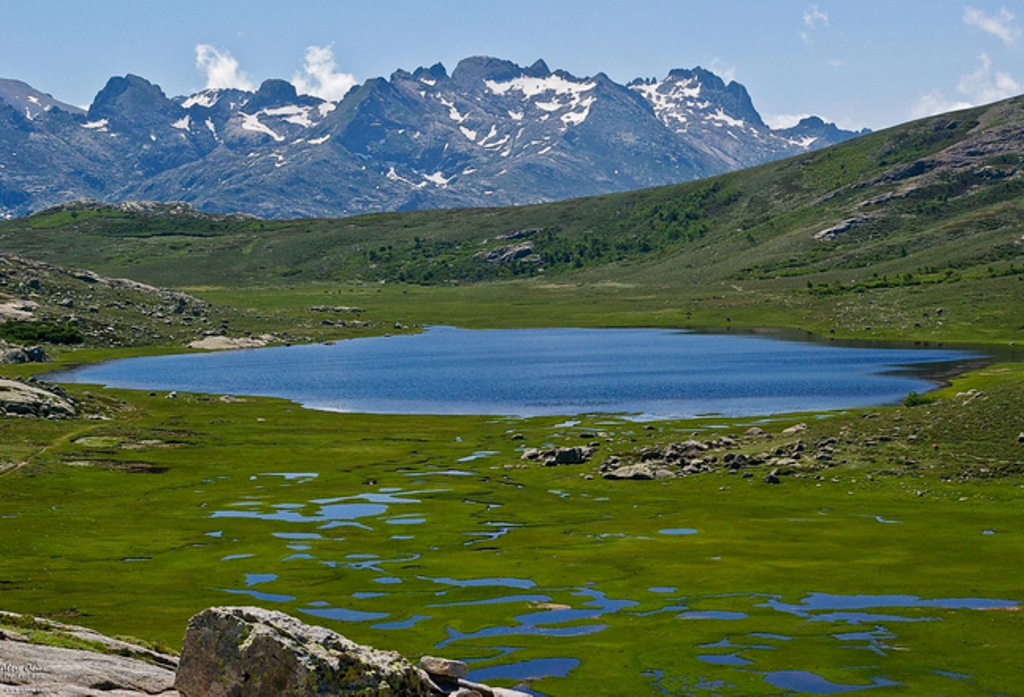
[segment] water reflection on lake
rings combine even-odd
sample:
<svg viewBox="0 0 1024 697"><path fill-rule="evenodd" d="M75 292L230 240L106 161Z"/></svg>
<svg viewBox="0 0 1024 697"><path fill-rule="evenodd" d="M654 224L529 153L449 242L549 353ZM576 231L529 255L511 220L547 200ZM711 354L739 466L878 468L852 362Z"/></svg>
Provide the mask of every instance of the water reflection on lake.
<svg viewBox="0 0 1024 697"><path fill-rule="evenodd" d="M656 329L576 329L466 330L436 326L420 334L339 341L331 345L310 345L223 352L134 358L85 367L52 377L65 382L96 383L128 388L274 396L291 399L315 409L377 413L548 415L619 412L649 418L683 418L706 414L734 416L838 409L895 403L912 391L925 392L933 386L924 376L929 366L978 357L963 351L901 348L866 348L783 340L761 335L739 334L715 335Z"/></svg>

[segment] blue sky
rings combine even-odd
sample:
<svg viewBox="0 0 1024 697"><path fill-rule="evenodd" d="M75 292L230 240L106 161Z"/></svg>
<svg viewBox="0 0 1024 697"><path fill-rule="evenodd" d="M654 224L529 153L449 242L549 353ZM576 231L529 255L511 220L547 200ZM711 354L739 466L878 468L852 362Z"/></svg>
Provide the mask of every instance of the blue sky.
<svg viewBox="0 0 1024 697"><path fill-rule="evenodd" d="M930 113L987 102L1024 92L1024 0L1011 2L927 0L777 0L369 0L304 0L294 3L258 0L0 0L0 77L18 79L71 104L87 105L110 77L134 72L160 85L169 96L188 94L210 85L255 84L272 77L293 80L305 91L333 97L354 82L441 61L450 70L466 55L492 55L526 65L538 59L582 77L602 71L621 83L636 77L662 77L671 69L700 65L745 85L768 122L782 125L800 115L818 114L845 127L881 128Z"/></svg>

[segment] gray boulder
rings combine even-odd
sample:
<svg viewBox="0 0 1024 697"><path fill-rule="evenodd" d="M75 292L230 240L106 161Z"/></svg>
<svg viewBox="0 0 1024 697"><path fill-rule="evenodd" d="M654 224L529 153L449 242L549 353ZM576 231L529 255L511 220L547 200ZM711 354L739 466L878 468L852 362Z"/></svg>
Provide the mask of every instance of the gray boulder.
<svg viewBox="0 0 1024 697"><path fill-rule="evenodd" d="M670 469L655 463L640 463L642 464L629 465L620 467L614 470L603 473L603 478L611 480L643 480L670 479L676 476Z"/></svg>
<svg viewBox="0 0 1024 697"><path fill-rule="evenodd" d="M56 418L72 418L76 413L72 400L57 387L50 388L39 385L27 384L19 381L0 378L0 416L14 416Z"/></svg>
<svg viewBox="0 0 1024 697"><path fill-rule="evenodd" d="M101 648L103 652L29 643L29 635L15 630L0 630L0 694L5 692L62 697L144 697L158 695L162 697L178 697L173 687L176 658L122 641L111 639L89 629L36 618L26 618L0 611L0 619L28 621L35 635L49 634L64 642L80 640Z"/></svg>
<svg viewBox="0 0 1024 697"><path fill-rule="evenodd" d="M34 346L28 347L8 344L0 339L0 364L19 364L48 361L49 357L41 346Z"/></svg>
<svg viewBox="0 0 1024 697"><path fill-rule="evenodd" d="M396 652L383 651L360 645L326 628L307 625L283 613L252 607L215 607L200 612L189 621L174 687L185 697L312 697L316 695L363 697L429 697L431 693L428 677Z"/></svg>

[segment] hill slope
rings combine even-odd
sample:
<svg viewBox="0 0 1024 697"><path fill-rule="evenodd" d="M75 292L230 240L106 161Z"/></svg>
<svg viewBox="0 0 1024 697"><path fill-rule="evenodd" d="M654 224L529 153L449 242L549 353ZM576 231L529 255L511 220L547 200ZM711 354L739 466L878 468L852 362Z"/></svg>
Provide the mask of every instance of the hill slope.
<svg viewBox="0 0 1024 697"><path fill-rule="evenodd" d="M845 282L870 283L869 277L913 273L922 281L948 280L979 266L1009 273L1021 259L1024 128L1024 100L1015 99L987 107L926 119L794 158L696 182L641 191L518 208L425 211L327 220L270 221L200 214L180 206L131 207L81 203L57 207L27 218L0 223L0 248L49 261L72 264L165 285L247 285L301 280L448 283L519 277L551 277L584 272L603 276L661 274L682 275L689 284L829 274Z"/></svg>

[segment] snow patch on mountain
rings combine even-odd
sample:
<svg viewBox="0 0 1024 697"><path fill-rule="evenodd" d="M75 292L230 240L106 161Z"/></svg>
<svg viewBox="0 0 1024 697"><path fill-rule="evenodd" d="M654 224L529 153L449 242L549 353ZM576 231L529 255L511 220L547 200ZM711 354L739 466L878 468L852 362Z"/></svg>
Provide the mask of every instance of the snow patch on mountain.
<svg viewBox="0 0 1024 697"><path fill-rule="evenodd" d="M278 142L282 142L286 139L260 121L257 114L247 114L239 111L242 121L241 127L243 130L266 134Z"/></svg>
<svg viewBox="0 0 1024 697"><path fill-rule="evenodd" d="M195 106L206 108L211 108L216 105L221 95L221 90L217 89L208 89L191 96L184 100L180 105L186 109L190 109Z"/></svg>
<svg viewBox="0 0 1024 697"><path fill-rule="evenodd" d="M558 95L578 95L583 92L588 92L596 87L598 83L583 81L571 81L559 75L551 75L543 78L527 76L521 76L505 82L485 80L485 85L494 95L501 96L511 91L518 91L523 94L524 100L548 92L553 92Z"/></svg>

